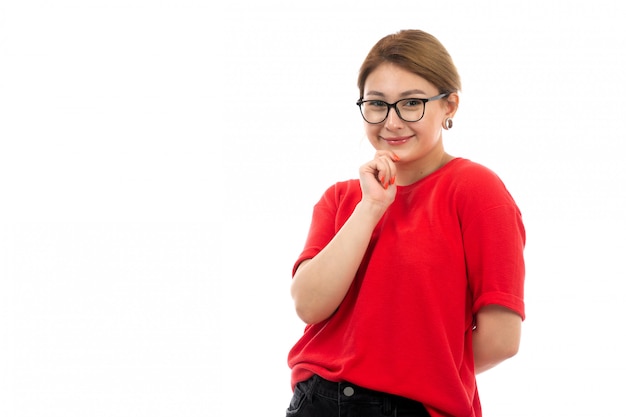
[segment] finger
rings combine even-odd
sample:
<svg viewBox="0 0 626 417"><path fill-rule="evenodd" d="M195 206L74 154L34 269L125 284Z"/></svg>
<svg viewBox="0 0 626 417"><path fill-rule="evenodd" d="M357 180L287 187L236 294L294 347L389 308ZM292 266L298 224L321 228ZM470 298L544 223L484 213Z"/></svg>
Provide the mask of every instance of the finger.
<svg viewBox="0 0 626 417"><path fill-rule="evenodd" d="M385 176L388 176L389 170L389 166L384 157L376 158L369 161L361 167L361 174L364 179L369 176L381 185L384 182Z"/></svg>
<svg viewBox="0 0 626 417"><path fill-rule="evenodd" d="M395 183L395 163L391 160L389 155L384 154L375 158L373 162L375 163L376 171L376 177L379 182L383 187L385 189L387 189L389 185Z"/></svg>
<svg viewBox="0 0 626 417"><path fill-rule="evenodd" d="M386 188L390 185L395 184L397 168L395 162L397 162L397 156L391 152L385 152L378 155L377 159L383 164L384 168L384 178L380 178L381 184Z"/></svg>

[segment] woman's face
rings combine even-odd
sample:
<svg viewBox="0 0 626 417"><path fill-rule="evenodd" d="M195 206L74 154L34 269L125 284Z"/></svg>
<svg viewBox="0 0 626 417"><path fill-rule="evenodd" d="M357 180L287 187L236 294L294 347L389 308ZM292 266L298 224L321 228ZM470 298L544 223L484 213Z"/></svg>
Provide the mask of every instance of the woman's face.
<svg viewBox="0 0 626 417"><path fill-rule="evenodd" d="M392 107L389 112L386 120L378 124L372 124L364 122L366 134L370 142L376 150L392 150L400 159L400 164L429 165L436 159L443 155L442 132L442 124L445 119L453 116L457 105L458 96L454 93L447 97L426 103L424 114L421 120L414 122L408 122L401 119ZM408 98L430 98L438 95L439 91L435 86L423 78L396 65L389 63L383 63L374 70L367 78L364 85L364 95L363 100L379 100L389 103Z"/></svg>

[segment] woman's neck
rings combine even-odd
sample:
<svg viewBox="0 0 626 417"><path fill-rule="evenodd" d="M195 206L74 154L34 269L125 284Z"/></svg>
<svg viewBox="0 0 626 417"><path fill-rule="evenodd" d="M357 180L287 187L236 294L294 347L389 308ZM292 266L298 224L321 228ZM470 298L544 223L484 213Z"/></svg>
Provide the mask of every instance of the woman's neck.
<svg viewBox="0 0 626 417"><path fill-rule="evenodd" d="M405 164L399 163L397 165L398 170L396 176L397 177L396 184L401 185L410 185L422 179L443 167L449 162L455 158L444 151L441 152L427 159Z"/></svg>

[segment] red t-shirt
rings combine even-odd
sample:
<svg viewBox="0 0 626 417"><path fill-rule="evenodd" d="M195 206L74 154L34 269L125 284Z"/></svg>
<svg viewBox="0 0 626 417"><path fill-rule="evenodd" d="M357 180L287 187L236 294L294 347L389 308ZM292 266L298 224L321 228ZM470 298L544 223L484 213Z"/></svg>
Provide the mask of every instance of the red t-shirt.
<svg viewBox="0 0 626 417"><path fill-rule="evenodd" d="M437 171L409 186L398 186L397 196L376 227L361 265L347 294L336 312L323 322L306 326L304 334L289 353L288 362L292 370L292 387L315 374L332 381L347 381L360 386L410 398L424 403L432 416L481 417L481 408L476 386L472 347L473 317L479 309L489 304L502 305L525 317L523 300L525 231L518 207L500 179L489 169L465 159L456 158ZM323 249L347 220L362 197L359 180L351 180L331 186L315 206L309 234L303 251L294 266L293 272L302 261L313 257Z"/></svg>

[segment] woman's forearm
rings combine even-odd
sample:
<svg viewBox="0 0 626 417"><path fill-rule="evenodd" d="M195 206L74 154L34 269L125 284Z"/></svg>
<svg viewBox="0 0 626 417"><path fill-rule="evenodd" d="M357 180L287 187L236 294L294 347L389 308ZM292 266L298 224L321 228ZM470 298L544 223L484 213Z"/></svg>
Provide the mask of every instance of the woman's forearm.
<svg viewBox="0 0 626 417"><path fill-rule="evenodd" d="M379 205L361 202L356 207L353 213L336 235L323 250L312 259L303 262L297 270L292 281L291 292L294 301L297 314L303 321L309 324L320 322L333 314L345 296L354 278L369 244L373 230L384 213L385 209Z"/></svg>
<svg viewBox="0 0 626 417"><path fill-rule="evenodd" d="M480 309L476 317L476 328L473 332L473 345L475 368L475 373L478 374L494 367L505 360L517 354L519 348L521 335L521 317L516 313L504 307L493 305L489 305Z"/></svg>

